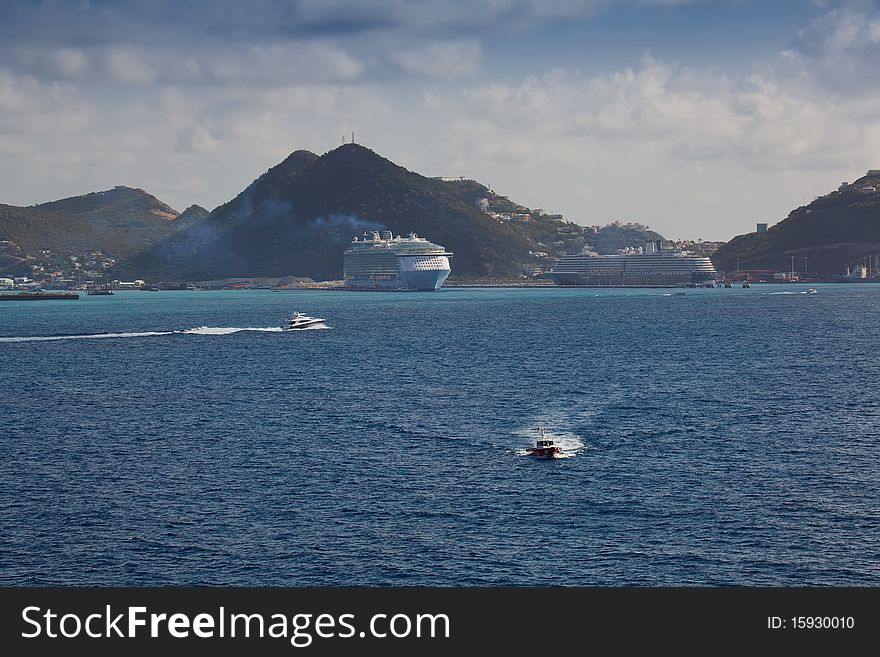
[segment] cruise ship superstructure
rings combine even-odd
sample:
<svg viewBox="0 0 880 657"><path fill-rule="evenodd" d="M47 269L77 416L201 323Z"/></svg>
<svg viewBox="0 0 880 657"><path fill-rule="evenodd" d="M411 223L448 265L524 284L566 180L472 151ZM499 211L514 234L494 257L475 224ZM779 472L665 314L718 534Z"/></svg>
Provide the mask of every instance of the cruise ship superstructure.
<svg viewBox="0 0 880 657"><path fill-rule="evenodd" d="M545 276L560 285L656 286L671 286L704 282L714 280L717 273L710 259L674 250L663 250L660 240L647 241L642 253L615 255L569 255L561 257Z"/></svg>
<svg viewBox="0 0 880 657"><path fill-rule="evenodd" d="M438 290L451 272L449 259L453 254L442 247L412 233L405 237L395 236L389 231L368 231L359 237L355 237L344 253L344 286L353 289L388 290Z"/></svg>

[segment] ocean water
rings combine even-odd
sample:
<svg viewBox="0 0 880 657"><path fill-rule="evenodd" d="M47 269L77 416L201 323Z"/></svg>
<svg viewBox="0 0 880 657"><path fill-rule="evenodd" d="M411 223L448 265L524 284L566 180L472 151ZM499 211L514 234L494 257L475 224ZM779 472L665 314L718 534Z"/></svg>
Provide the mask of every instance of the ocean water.
<svg viewBox="0 0 880 657"><path fill-rule="evenodd" d="M880 585L880 370L877 345L880 284L819 285L817 295L791 284L698 290L446 289L436 293L352 293L315 291L125 292L71 302L0 303L0 585L833 585ZM566 447L568 458L548 462L522 455L541 424ZM275 330L293 308L326 318L327 329L293 332Z"/></svg>

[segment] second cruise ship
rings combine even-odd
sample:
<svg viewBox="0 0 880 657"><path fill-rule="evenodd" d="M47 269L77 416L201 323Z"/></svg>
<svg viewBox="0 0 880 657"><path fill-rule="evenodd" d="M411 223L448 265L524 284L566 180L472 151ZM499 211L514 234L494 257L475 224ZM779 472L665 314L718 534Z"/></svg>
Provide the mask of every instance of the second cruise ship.
<svg viewBox="0 0 880 657"><path fill-rule="evenodd" d="M418 236L411 232L407 237L395 236L389 231L368 231L359 237L355 237L344 253L344 262L343 266L345 287L352 289L377 290L438 290L451 272L449 258L453 255L443 247Z"/></svg>
<svg viewBox="0 0 880 657"><path fill-rule="evenodd" d="M702 283L716 279L716 271L710 259L677 251L664 251L659 240L646 241L643 253L619 255L570 255L561 257L545 276L560 285L623 286L670 286Z"/></svg>

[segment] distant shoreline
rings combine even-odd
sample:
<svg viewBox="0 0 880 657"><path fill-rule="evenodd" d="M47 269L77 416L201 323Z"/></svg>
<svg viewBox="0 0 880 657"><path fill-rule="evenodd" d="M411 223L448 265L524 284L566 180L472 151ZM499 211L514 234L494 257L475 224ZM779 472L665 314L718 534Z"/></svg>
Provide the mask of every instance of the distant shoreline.
<svg viewBox="0 0 880 657"><path fill-rule="evenodd" d="M240 291L267 290L274 291L297 290L357 292L412 292L420 290L404 290L357 288L345 287L336 281L323 283L319 282L299 285L284 285L274 286L255 284L251 286L241 281L230 286L222 285L199 285L195 283L174 283L166 281L143 287L116 287L114 291ZM539 283L527 281L504 281L476 280L444 284L441 289L616 289L652 289L679 290L713 288L724 288L727 284L735 288L742 287L743 281L716 282L711 285L698 284L654 285L562 285ZM751 286L774 285L810 285L880 283L880 276L862 279L836 279L793 281L746 281ZM86 288L52 288L50 292L80 291ZM7 294L21 291L34 292L33 288L7 288Z"/></svg>
<svg viewBox="0 0 880 657"><path fill-rule="evenodd" d="M552 289L560 290L569 289L652 289L677 290L725 288L725 283L716 283L711 286L697 285L693 286L683 285L551 285L527 283L499 282L474 282L441 286L441 290L456 289ZM203 287L186 289L181 287L161 287L161 282L158 288L164 291L251 291L260 290L283 291L323 291L346 292L417 292L421 290L355 288L339 286L324 286L317 284L312 285L269 287L262 286L250 287ZM805 286L823 284L880 283L880 279L855 279L853 280L799 281L760 281L750 282L750 286L777 285L800 285ZM743 282L732 282L730 287L741 288ZM121 291L143 291L139 289L119 290Z"/></svg>

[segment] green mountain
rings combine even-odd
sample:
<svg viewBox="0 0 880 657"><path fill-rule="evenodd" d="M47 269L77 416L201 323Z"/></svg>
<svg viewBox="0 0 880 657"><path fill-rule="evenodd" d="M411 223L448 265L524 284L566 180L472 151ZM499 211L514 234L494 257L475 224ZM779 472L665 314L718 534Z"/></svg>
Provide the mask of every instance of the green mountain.
<svg viewBox="0 0 880 657"><path fill-rule="evenodd" d="M110 190L95 192L36 205L35 209L70 215L82 218L99 227L139 227L142 223L157 219L168 221L175 219L179 213L169 206L143 190L122 186L118 186Z"/></svg>
<svg viewBox="0 0 880 657"><path fill-rule="evenodd" d="M661 235L651 230L646 226L636 223L625 223L615 222L604 226L594 228L594 234L588 239L598 254L611 254L628 247L643 246L646 240L658 240L665 241Z"/></svg>
<svg viewBox="0 0 880 657"><path fill-rule="evenodd" d="M342 277L342 253L354 235L368 229L388 229L399 235L414 231L454 251L455 274L502 275L515 273L518 261L529 256L530 241L478 210L471 195L459 186L422 176L402 168L362 146L348 143L320 157L307 151L297 151L264 174L232 200L170 238L121 265L120 272L146 278L205 279L239 276L306 276L321 280Z"/></svg>
<svg viewBox="0 0 880 657"><path fill-rule="evenodd" d="M547 215L516 204L474 181L429 178L403 168L360 145L345 144L321 156L300 149L261 176L235 198L156 245L120 264L119 275L157 280L197 280L239 277L305 276L320 280L341 278L343 252L353 237L365 230L387 229L397 234L417 233L453 251L453 275L458 278L519 275L525 265L535 262L535 252L551 254L584 247L590 230L564 221L557 215Z"/></svg>
<svg viewBox="0 0 880 657"><path fill-rule="evenodd" d="M857 180L792 211L786 218L763 233L752 233L739 236L722 246L712 256L712 260L720 271L734 271L739 263L739 269L770 269L789 272L793 255L796 271L803 271L806 256L808 272L827 275L843 273L848 265L859 264L865 256L880 254L880 171L872 171Z"/></svg>
<svg viewBox="0 0 880 657"><path fill-rule="evenodd" d="M32 208L6 205L0 205L0 274L13 275L29 274L31 262L42 251L48 249L64 250L62 256L66 257L91 250L98 237L88 224L78 219Z"/></svg>
<svg viewBox="0 0 880 657"><path fill-rule="evenodd" d="M196 222L205 218L210 214L210 211L200 206L194 204L188 207L174 219L174 224L178 229Z"/></svg>
<svg viewBox="0 0 880 657"><path fill-rule="evenodd" d="M143 190L126 187L117 187L111 190L72 197L28 207L0 205L0 242L4 243L0 253L0 272L21 270L28 257L48 257L43 252L48 252L57 263L69 262L69 257L100 251L106 257L117 259L126 258L156 242L162 240L176 231L175 219L179 215L174 209Z"/></svg>

